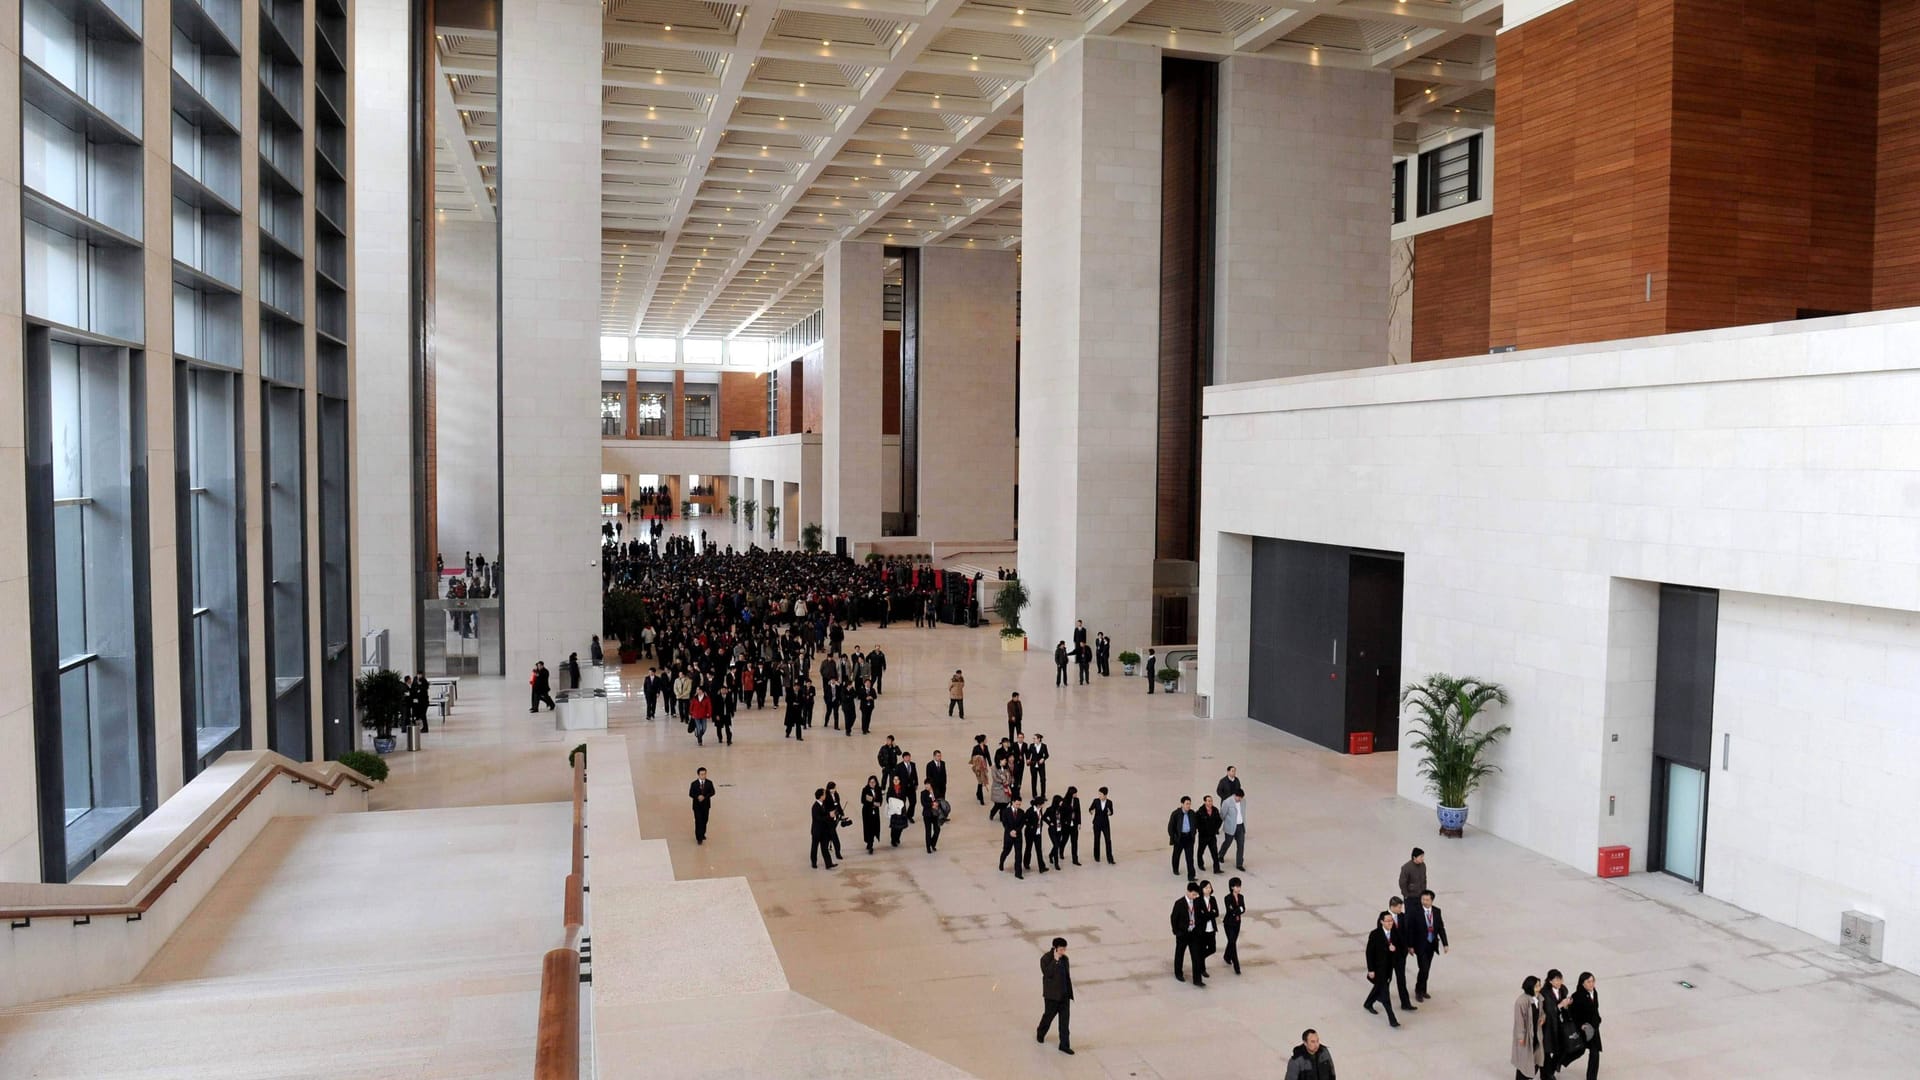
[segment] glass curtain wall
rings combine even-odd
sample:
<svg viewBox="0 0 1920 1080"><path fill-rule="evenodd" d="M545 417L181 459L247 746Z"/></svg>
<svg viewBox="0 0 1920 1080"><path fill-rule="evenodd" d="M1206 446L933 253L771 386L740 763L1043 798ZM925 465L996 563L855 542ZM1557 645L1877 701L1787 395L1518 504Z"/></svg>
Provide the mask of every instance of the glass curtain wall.
<svg viewBox="0 0 1920 1080"><path fill-rule="evenodd" d="M180 487L181 567L183 635L183 742L186 777L190 778L225 751L246 745L249 709L244 562L244 509L241 478L241 403L238 373L182 365L178 366L176 422L179 426L179 457L186 480Z"/></svg>
<svg viewBox="0 0 1920 1080"><path fill-rule="evenodd" d="M307 590L305 549L303 392L295 386L263 385L263 456L265 461L266 557L269 579L266 600L268 662L272 697L269 731L269 748L297 760L310 759L311 737L308 721L309 686L307 680Z"/></svg>

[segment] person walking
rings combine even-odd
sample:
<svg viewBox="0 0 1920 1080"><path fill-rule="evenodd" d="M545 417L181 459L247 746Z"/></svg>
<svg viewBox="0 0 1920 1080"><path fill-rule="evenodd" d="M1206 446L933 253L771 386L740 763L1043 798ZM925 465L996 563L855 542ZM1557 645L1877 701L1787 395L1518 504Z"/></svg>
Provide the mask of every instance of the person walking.
<svg viewBox="0 0 1920 1080"><path fill-rule="evenodd" d="M1024 829L1022 842L1024 855L1029 862L1037 861L1040 873L1044 875L1048 870L1047 860L1040 850L1043 817L1039 798L1035 797L1027 806L1022 815Z"/></svg>
<svg viewBox="0 0 1920 1080"><path fill-rule="evenodd" d="M690 784L689 793L694 821L694 830L697 845L703 845L706 837L712 799L715 789L705 768L701 767L697 771L695 780Z"/></svg>
<svg viewBox="0 0 1920 1080"><path fill-rule="evenodd" d="M890 846L898 848L900 841L900 837L909 822L908 811L909 802L913 797L912 791L907 788L901 775L896 773L888 783L885 789L886 793L885 810L890 834Z"/></svg>
<svg viewBox="0 0 1920 1080"><path fill-rule="evenodd" d="M1045 861L1051 863L1053 869L1057 870L1061 869L1061 858L1065 842L1065 821L1064 796L1055 794L1042 817L1047 830L1049 845ZM1042 797L1036 792L1036 800Z"/></svg>
<svg viewBox="0 0 1920 1080"><path fill-rule="evenodd" d="M1068 659L1068 650L1064 641L1058 641L1054 653L1054 661L1056 668L1056 687L1064 687L1068 685L1067 675Z"/></svg>
<svg viewBox="0 0 1920 1080"><path fill-rule="evenodd" d="M939 798L935 792L931 779L923 784L919 799L927 853L934 853L938 843L942 825L942 819Z"/></svg>
<svg viewBox="0 0 1920 1080"><path fill-rule="evenodd" d="M1102 837L1106 839L1107 861L1109 865L1115 864L1113 839L1111 829L1111 820L1114 813L1114 807L1107 787L1103 786L1098 789L1099 797L1093 800L1091 805L1093 840L1092 858L1097 864L1100 860L1101 844Z"/></svg>
<svg viewBox="0 0 1920 1080"><path fill-rule="evenodd" d="M1078 844L1082 823L1082 805L1076 787L1070 785L1065 794L1063 805L1065 816L1065 823L1071 863L1076 866L1081 865L1078 855Z"/></svg>
<svg viewBox="0 0 1920 1080"><path fill-rule="evenodd" d="M859 706L861 721L861 735L870 734L871 720L877 701L877 689L871 685L867 685L859 695ZM851 725L847 733L851 735Z"/></svg>
<svg viewBox="0 0 1920 1080"><path fill-rule="evenodd" d="M411 686L409 700L415 722L419 725L423 734L429 732L430 684L423 672L416 674Z"/></svg>
<svg viewBox="0 0 1920 1080"><path fill-rule="evenodd" d="M1546 980L1538 989L1541 999L1542 1020L1540 1035L1542 1058L1540 1073L1542 1080L1557 1076L1563 1061L1564 1038L1563 1027L1567 1021L1566 1010L1570 1004L1571 992L1565 985L1563 973L1558 969L1549 969Z"/></svg>
<svg viewBox="0 0 1920 1080"><path fill-rule="evenodd" d="M1246 900L1242 890L1242 878L1234 877L1228 881L1229 892L1222 902L1222 924L1226 932L1227 944L1223 959L1225 963L1231 965L1236 975L1241 974L1241 966L1238 958L1237 941L1246 909Z"/></svg>
<svg viewBox="0 0 1920 1080"><path fill-rule="evenodd" d="M811 809L810 845L810 862L814 868L819 868L820 857L824 855L827 869L832 870L835 866L832 853L833 835L836 823L826 801L826 790L817 787Z"/></svg>
<svg viewBox="0 0 1920 1080"><path fill-rule="evenodd" d="M672 685L677 718L683 722L689 721L689 706L694 687L693 681L684 668L677 672Z"/></svg>
<svg viewBox="0 0 1920 1080"><path fill-rule="evenodd" d="M837 790L837 783L830 781L825 784L827 804L834 820L835 828L832 834L833 853L836 860L844 858L839 829L844 825L850 825L850 820L845 816L844 804Z"/></svg>
<svg viewBox="0 0 1920 1080"><path fill-rule="evenodd" d="M1215 793L1222 808L1234 793L1243 789L1235 766L1229 765L1224 775L1216 785Z"/></svg>
<svg viewBox="0 0 1920 1080"><path fill-rule="evenodd" d="M1233 853L1236 871L1244 871L1245 815L1243 790L1236 790L1225 802L1221 809L1222 830L1221 853L1231 849Z"/></svg>
<svg viewBox="0 0 1920 1080"><path fill-rule="evenodd" d="M880 835L881 829L880 818L883 795L877 776L870 775L861 793L862 833L868 854L873 854L874 846Z"/></svg>
<svg viewBox="0 0 1920 1080"><path fill-rule="evenodd" d="M1542 1043L1543 1007L1540 994L1540 978L1530 975L1523 979L1520 993L1513 1005L1512 1049L1509 1062L1515 1067L1515 1080L1531 1080L1539 1075L1545 1061Z"/></svg>
<svg viewBox="0 0 1920 1080"><path fill-rule="evenodd" d="M1429 969L1436 952L1445 953L1448 949L1447 936L1442 911L1434 904L1435 894L1431 889L1421 891L1419 905L1410 913L1410 918L1417 968L1415 1000L1428 1001Z"/></svg>
<svg viewBox="0 0 1920 1080"><path fill-rule="evenodd" d="M1220 906L1209 880L1203 880L1199 882L1200 892L1200 904L1204 914L1197 936L1198 942L1196 967L1200 966L1218 951L1218 935L1220 919Z"/></svg>
<svg viewBox="0 0 1920 1080"><path fill-rule="evenodd" d="M867 660L871 676L873 693L877 696L883 693L884 676L887 666L887 659L882 649L877 646L868 654Z"/></svg>
<svg viewBox="0 0 1920 1080"><path fill-rule="evenodd" d="M1407 899L1409 903L1417 902L1418 898L1428 887L1424 849L1417 847L1413 847L1409 861L1400 868L1397 881L1398 895Z"/></svg>
<svg viewBox="0 0 1920 1080"><path fill-rule="evenodd" d="M927 782L931 784L936 800L945 801L947 786L947 766L940 751L935 750L927 766L925 774Z"/></svg>
<svg viewBox="0 0 1920 1080"><path fill-rule="evenodd" d="M545 703L550 711L558 709L551 695L551 676L543 661L537 661L530 675L531 704L530 713L538 713L540 704Z"/></svg>
<svg viewBox="0 0 1920 1080"><path fill-rule="evenodd" d="M957 668L949 681L948 689L949 699L948 716L952 717L957 712L960 719L965 719L964 698L965 679L961 670Z"/></svg>
<svg viewBox="0 0 1920 1080"><path fill-rule="evenodd" d="M1198 828L1197 816L1193 808L1190 796L1183 796L1178 807L1171 814L1167 826L1170 846L1172 850L1171 867L1177 877L1180 873L1179 865L1181 855L1185 853L1187 864L1186 877L1190 880L1196 876L1194 863L1195 845Z"/></svg>
<svg viewBox="0 0 1920 1080"><path fill-rule="evenodd" d="M1203 866L1209 857L1213 864L1213 872L1218 873L1222 872L1218 839L1223 825L1220 809L1213 803L1213 796L1203 796L1202 804L1197 813L1199 828L1199 849Z"/></svg>
<svg viewBox="0 0 1920 1080"><path fill-rule="evenodd" d="M1378 916L1375 926L1368 936L1365 948L1366 972L1370 988L1362 1007L1368 1012L1377 1014L1376 1001L1385 1006L1390 1026L1397 1029L1400 1025L1394 1013L1388 989L1391 982L1396 948L1393 943L1393 920L1390 912L1382 911Z"/></svg>
<svg viewBox="0 0 1920 1080"><path fill-rule="evenodd" d="M1014 799L1005 806L1001 816L1001 823L1003 831L1003 846L999 861L999 870L1004 873L1008 856L1013 856L1016 879L1023 878L1022 857L1022 841L1024 834L1024 814L1020 800Z"/></svg>
<svg viewBox="0 0 1920 1080"><path fill-rule="evenodd" d="M1597 1080L1602 1046L1600 1031L1601 1021L1596 980L1592 972L1582 972L1579 976L1568 1010L1569 1021L1580 1029L1585 1039L1585 1052L1587 1056L1586 1080Z"/></svg>
<svg viewBox="0 0 1920 1080"><path fill-rule="evenodd" d="M1331 1054L1314 1029L1308 1029L1302 1032L1302 1041L1294 1049L1290 1058L1284 1080L1336 1080Z"/></svg>
<svg viewBox="0 0 1920 1080"><path fill-rule="evenodd" d="M1393 936L1393 974L1402 1011L1418 1011L1411 1000L1406 978L1406 965L1413 946L1414 938L1408 918L1405 912L1403 898L1395 896L1389 899L1389 913L1392 923L1391 932Z"/></svg>
<svg viewBox="0 0 1920 1080"><path fill-rule="evenodd" d="M1006 766L994 767L990 781L992 806L989 815L990 819L1004 819L1010 812L1010 804L1017 800Z"/></svg>
<svg viewBox="0 0 1920 1080"><path fill-rule="evenodd" d="M713 699L708 696L704 687L696 688L689 704L691 730L695 733L698 746L704 746L704 736L707 731L713 712Z"/></svg>
<svg viewBox="0 0 1920 1080"><path fill-rule="evenodd" d="M1007 739L1011 740L1023 733L1023 725L1024 709L1017 691L1011 694L1006 706L1008 731Z"/></svg>
<svg viewBox="0 0 1920 1080"><path fill-rule="evenodd" d="M1205 974L1204 958L1197 950L1199 933L1204 917L1204 910L1200 903L1200 887L1197 882L1189 881L1182 899L1176 901L1170 913L1170 927L1175 938L1175 968L1176 980L1187 982L1183 967L1183 959L1191 956L1194 976L1193 982L1196 987L1204 987Z"/></svg>
<svg viewBox="0 0 1920 1080"><path fill-rule="evenodd" d="M1047 765L1051 752L1044 742L1044 735L1036 733L1035 739L1028 750L1026 759L1031 779L1032 794L1035 799L1046 796L1047 776Z"/></svg>
<svg viewBox="0 0 1920 1080"><path fill-rule="evenodd" d="M976 799L981 806L987 805L986 788L991 778L991 765L990 754L984 734L978 734L970 751L968 765L976 779Z"/></svg>
<svg viewBox="0 0 1920 1080"><path fill-rule="evenodd" d="M1048 952L1041 956L1040 965L1042 975L1044 1012L1036 1033L1036 1041L1044 1044L1047 1033L1056 1017L1059 1022L1059 1051L1069 1055L1075 1054L1070 1044L1070 1011L1073 994L1067 951L1068 945L1065 938L1055 937Z"/></svg>

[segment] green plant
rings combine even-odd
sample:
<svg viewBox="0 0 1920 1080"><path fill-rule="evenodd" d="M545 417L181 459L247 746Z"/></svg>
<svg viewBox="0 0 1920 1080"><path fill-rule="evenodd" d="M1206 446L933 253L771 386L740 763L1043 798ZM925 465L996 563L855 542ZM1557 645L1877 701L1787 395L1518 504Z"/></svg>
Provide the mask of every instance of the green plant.
<svg viewBox="0 0 1920 1080"><path fill-rule="evenodd" d="M745 522L749 530L753 530L758 505L758 501L750 498L741 503L745 518Z"/></svg>
<svg viewBox="0 0 1920 1080"><path fill-rule="evenodd" d="M360 750L352 750L340 755L337 761L340 765L356 772L370 780L377 782L384 782L389 777L389 766L379 755Z"/></svg>
<svg viewBox="0 0 1920 1080"><path fill-rule="evenodd" d="M1164 685L1170 686L1178 680L1179 676L1179 671L1173 667L1164 667L1158 669L1156 673L1156 678Z"/></svg>
<svg viewBox="0 0 1920 1080"><path fill-rule="evenodd" d="M821 550L823 530L819 523L808 523L801 529L801 538L804 549L809 552L817 552Z"/></svg>
<svg viewBox="0 0 1920 1080"><path fill-rule="evenodd" d="M584 763L587 756L587 745L582 743L573 748L568 755L568 764L569 768L573 768L576 756Z"/></svg>
<svg viewBox="0 0 1920 1080"><path fill-rule="evenodd" d="M1118 653L1118 661L1124 665L1137 665L1141 660L1140 654L1130 650Z"/></svg>
<svg viewBox="0 0 1920 1080"><path fill-rule="evenodd" d="M865 556L865 561L870 564L881 561L883 557L879 552L869 551Z"/></svg>
<svg viewBox="0 0 1920 1080"><path fill-rule="evenodd" d="M1472 677L1458 677L1436 672L1420 683L1406 685L1401 696L1402 707L1410 709L1414 733L1408 745L1423 753L1417 770L1441 806L1465 808L1468 799L1487 776L1500 770L1483 758L1498 740L1510 733L1510 725L1502 724L1482 730L1474 730L1475 719L1493 703L1506 704L1508 697L1502 686Z"/></svg>
<svg viewBox="0 0 1920 1080"><path fill-rule="evenodd" d="M692 503L690 499L683 498L680 505L681 509L681 518L686 519L691 517Z"/></svg>
<svg viewBox="0 0 1920 1080"><path fill-rule="evenodd" d="M766 527L769 538L777 537L777 529L781 511L779 507L770 505L766 509Z"/></svg>
<svg viewBox="0 0 1920 1080"><path fill-rule="evenodd" d="M1000 632L1003 637L1015 637L1025 635L1020 620L1021 610L1030 603L1030 593L1020 580L1009 580L1002 583L992 605L993 612L999 617L1003 624Z"/></svg>
<svg viewBox="0 0 1920 1080"><path fill-rule="evenodd" d="M731 520L736 524L739 520L739 512L741 500L737 495L730 494L727 498L727 501Z"/></svg>
<svg viewBox="0 0 1920 1080"><path fill-rule="evenodd" d="M379 738L392 738L394 728L405 724L409 713L409 690L399 674L389 669L381 669L358 676L355 683L356 698L361 709L363 726L374 729Z"/></svg>
<svg viewBox="0 0 1920 1080"><path fill-rule="evenodd" d="M641 500L637 499L632 499L629 505L630 510L633 514L637 514L641 513L643 504Z"/></svg>

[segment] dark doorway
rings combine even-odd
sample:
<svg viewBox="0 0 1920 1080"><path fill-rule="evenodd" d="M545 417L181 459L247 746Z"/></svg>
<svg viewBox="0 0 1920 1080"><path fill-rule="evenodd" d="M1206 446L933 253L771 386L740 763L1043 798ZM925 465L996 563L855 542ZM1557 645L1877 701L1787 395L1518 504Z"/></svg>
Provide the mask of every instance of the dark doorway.
<svg viewBox="0 0 1920 1080"><path fill-rule="evenodd" d="M1401 643L1404 562L1400 557L1355 553L1350 556L1348 580L1346 718L1346 733L1371 732L1375 751L1396 750Z"/></svg>
<svg viewBox="0 0 1920 1080"><path fill-rule="evenodd" d="M1371 732L1376 751L1397 748L1397 699L1400 670L1403 582L1403 561L1399 554L1255 537L1249 639L1248 716L1324 746L1346 753L1351 732Z"/></svg>
<svg viewBox="0 0 1920 1080"><path fill-rule="evenodd" d="M1665 584L1661 588L1656 670L1652 805L1647 866L1700 886L1704 883L1705 839L1709 789L1714 683L1716 675L1718 591Z"/></svg>

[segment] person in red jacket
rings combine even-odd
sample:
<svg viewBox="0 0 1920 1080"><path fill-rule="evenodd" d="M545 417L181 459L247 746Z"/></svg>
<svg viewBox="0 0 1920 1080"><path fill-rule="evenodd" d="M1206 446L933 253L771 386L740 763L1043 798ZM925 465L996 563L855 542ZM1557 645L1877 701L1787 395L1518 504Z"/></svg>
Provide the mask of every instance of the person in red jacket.
<svg viewBox="0 0 1920 1080"><path fill-rule="evenodd" d="M689 712L696 736L697 745L704 746L704 739L713 711L713 700L707 695L704 687L699 687L695 692L689 704Z"/></svg>

